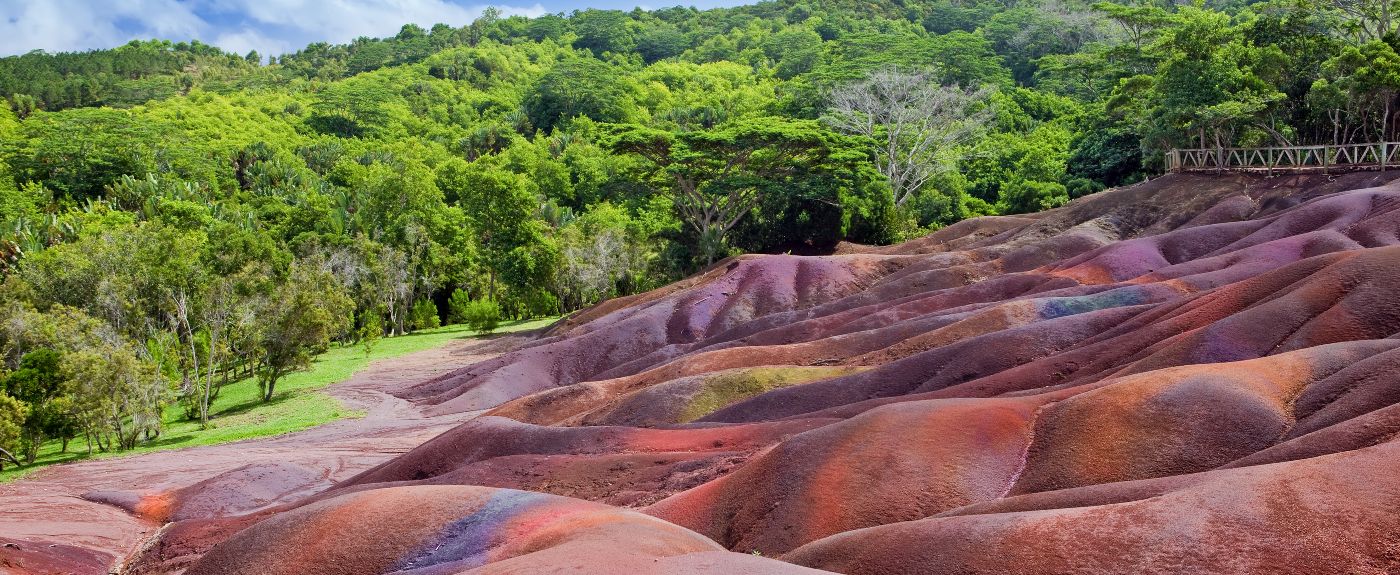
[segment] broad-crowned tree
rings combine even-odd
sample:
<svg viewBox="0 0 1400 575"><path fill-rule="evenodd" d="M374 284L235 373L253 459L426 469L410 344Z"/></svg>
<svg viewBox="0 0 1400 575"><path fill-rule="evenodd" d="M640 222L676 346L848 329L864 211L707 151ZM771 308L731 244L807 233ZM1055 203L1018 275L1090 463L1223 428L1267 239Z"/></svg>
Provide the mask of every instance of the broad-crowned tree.
<svg viewBox="0 0 1400 575"><path fill-rule="evenodd" d="M681 219L695 233L701 254L708 266L723 252L726 236L767 194L784 193L784 182L819 169L831 158L838 136L827 131L816 121L770 117L742 120L708 131L675 132L634 125L617 126L609 143L616 152L635 155L646 160L653 169L652 173L671 196Z"/></svg>
<svg viewBox="0 0 1400 575"><path fill-rule="evenodd" d="M1395 100L1400 91L1400 56L1391 45L1381 41L1370 41L1358 47L1346 47L1341 54L1325 63L1323 70L1326 78L1314 84L1313 90L1317 95L1312 99L1320 108L1337 110L1333 117L1334 134L1364 134L1364 139L1392 141L1395 134ZM1333 136L1341 143L1349 141L1350 137Z"/></svg>
<svg viewBox="0 0 1400 575"><path fill-rule="evenodd" d="M625 52L633 49L636 44L636 36L632 29L633 23L624 11L589 9L574 14L571 21L574 30L578 36L574 43L575 47L591 50L596 56L602 56L604 52Z"/></svg>

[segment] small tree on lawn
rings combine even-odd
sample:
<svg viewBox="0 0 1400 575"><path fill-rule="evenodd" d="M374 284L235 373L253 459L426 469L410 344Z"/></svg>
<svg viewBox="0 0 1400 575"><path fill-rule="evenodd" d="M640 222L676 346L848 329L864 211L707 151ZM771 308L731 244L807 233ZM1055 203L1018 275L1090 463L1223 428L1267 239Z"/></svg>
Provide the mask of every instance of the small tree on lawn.
<svg viewBox="0 0 1400 575"><path fill-rule="evenodd" d="M259 342L262 353L262 366L258 378L264 401L270 401L274 395L276 383L286 374L309 366L313 354L326 349L332 339L349 330L353 303L332 275L315 265L294 263L288 281L265 300L261 316L263 323Z"/></svg>
<svg viewBox="0 0 1400 575"><path fill-rule="evenodd" d="M366 314L359 332L360 341L366 356L370 355L373 349L383 336L383 324L380 313L376 310L371 310Z"/></svg>

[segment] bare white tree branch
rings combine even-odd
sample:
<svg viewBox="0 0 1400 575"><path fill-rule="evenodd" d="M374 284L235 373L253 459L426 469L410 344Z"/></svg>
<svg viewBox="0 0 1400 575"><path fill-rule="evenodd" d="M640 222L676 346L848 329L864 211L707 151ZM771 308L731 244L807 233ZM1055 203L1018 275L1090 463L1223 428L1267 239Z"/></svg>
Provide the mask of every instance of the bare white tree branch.
<svg viewBox="0 0 1400 575"><path fill-rule="evenodd" d="M987 88L962 88L956 85L943 86L937 83L929 72L903 72L893 66L874 71L863 80L833 90L829 96L829 111L824 120L838 130L871 138L877 142L876 155L877 167L888 179L893 191L896 205L902 206L931 179L955 166L962 146L983 134L994 113L987 103L991 90Z"/></svg>

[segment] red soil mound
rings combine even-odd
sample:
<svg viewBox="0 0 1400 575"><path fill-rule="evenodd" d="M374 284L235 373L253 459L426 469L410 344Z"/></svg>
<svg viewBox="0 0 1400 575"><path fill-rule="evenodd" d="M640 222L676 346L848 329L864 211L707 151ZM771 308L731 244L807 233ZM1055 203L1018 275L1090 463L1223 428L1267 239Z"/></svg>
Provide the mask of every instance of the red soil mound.
<svg viewBox="0 0 1400 575"><path fill-rule="evenodd" d="M489 572L782 572L795 567L729 551L762 553L809 567L845 573L1400 573L1400 310L1400 189L1365 173L1338 178L1171 177L1083 198L1063 208L1025 217L972 219L907 244L880 248L846 245L830 257L747 256L660 291L602 304L560 324L524 348L419 384L402 393L440 413L490 409L488 413L286 510L174 524L209 541L225 539L188 572L464 573ZM198 517L217 517L234 507L204 506Z"/></svg>
<svg viewBox="0 0 1400 575"><path fill-rule="evenodd" d="M116 505L142 517L159 523L197 519L205 519L246 514L266 507L278 501L284 501L298 494L306 494L329 487L330 483L322 472L289 463L264 463L244 466L192 485L168 492L145 494L126 492L97 491L84 494L85 499Z"/></svg>
<svg viewBox="0 0 1400 575"><path fill-rule="evenodd" d="M1052 500L1007 499L998 509L899 523L836 535L799 548L783 558L793 562L849 574L912 573L1066 573L1394 573L1400 570L1400 486L1394 481L1400 445L1392 441L1374 447L1299 461L1205 473L1182 481L1117 483L1089 493L1055 492Z"/></svg>
<svg viewBox="0 0 1400 575"><path fill-rule="evenodd" d="M328 499L277 515L242 531L214 548L185 572L190 575L257 573L264 575L298 575L306 573L366 574L513 573L567 570L571 573L729 573L745 570L768 573L802 573L808 571L795 566L728 553L709 539L658 519L601 504L529 492L465 486L418 486L377 489ZM704 558L683 558L695 553L706 553Z"/></svg>
<svg viewBox="0 0 1400 575"><path fill-rule="evenodd" d="M45 575L65 573L105 573L111 557L83 548L59 544L35 541L23 541L0 537L0 572L9 575Z"/></svg>

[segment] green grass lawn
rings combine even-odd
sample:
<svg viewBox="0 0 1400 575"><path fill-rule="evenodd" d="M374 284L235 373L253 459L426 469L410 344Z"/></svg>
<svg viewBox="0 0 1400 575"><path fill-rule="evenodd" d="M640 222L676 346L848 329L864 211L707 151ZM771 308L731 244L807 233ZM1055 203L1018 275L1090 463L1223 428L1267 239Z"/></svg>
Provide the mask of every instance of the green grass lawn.
<svg viewBox="0 0 1400 575"><path fill-rule="evenodd" d="M256 380L248 378L225 385L211 410L210 428L201 429L199 423L185 420L182 407L177 402L164 410L164 430L159 438L129 451L112 453L94 453L91 457L110 457L197 446L209 445L294 432L343 418L362 416L320 390L327 386L347 379L373 361L437 347L453 340L473 337L477 334L463 325L453 325L380 340L368 356L361 346L335 347L314 359L310 369L290 374L279 381L273 401L262 402ZM88 459L85 442L79 439L70 442L68 453L60 453L61 443L54 440L42 446L34 464L18 468L7 466L0 474L0 482L12 481L45 466ZM496 333L530 330L545 326L558 318L503 323Z"/></svg>

